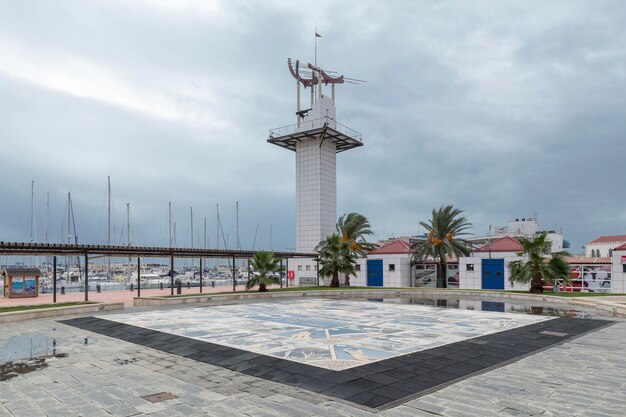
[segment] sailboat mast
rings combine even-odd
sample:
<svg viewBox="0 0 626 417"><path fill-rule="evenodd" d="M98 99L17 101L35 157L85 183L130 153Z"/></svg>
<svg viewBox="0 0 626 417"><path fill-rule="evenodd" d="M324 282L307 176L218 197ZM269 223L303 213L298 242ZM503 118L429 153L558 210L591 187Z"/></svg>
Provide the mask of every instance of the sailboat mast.
<svg viewBox="0 0 626 417"><path fill-rule="evenodd" d="M45 230L44 237L45 243L49 243L48 228L49 230L49 192L47 192L46 195L46 215Z"/></svg>
<svg viewBox="0 0 626 417"><path fill-rule="evenodd" d="M191 247L193 250L194 246L194 236L193 217L193 207L190 207L190 219L191 237Z"/></svg>
<svg viewBox="0 0 626 417"><path fill-rule="evenodd" d="M256 245L257 239L259 228L259 222L257 222L254 238L253 243L252 249L254 252Z"/></svg>
<svg viewBox="0 0 626 417"><path fill-rule="evenodd" d="M34 243L34 180L32 180L31 183L31 195L30 214L30 243Z"/></svg>
<svg viewBox="0 0 626 417"><path fill-rule="evenodd" d="M34 210L34 180L32 180L31 183L31 195L30 216L30 241L32 244L35 240L35 231ZM36 261L37 267L39 264L39 259L40 258L36 257Z"/></svg>
<svg viewBox="0 0 626 417"><path fill-rule="evenodd" d="M207 219L208 218L204 217L204 227L203 244L203 248L206 250L208 248L207 243ZM202 283L203 272L202 268L200 271L200 279ZM208 266L208 261L206 265L205 263L205 267Z"/></svg>
<svg viewBox="0 0 626 417"><path fill-rule="evenodd" d="M270 224L270 251L274 250L273 249L273 244L272 240L273 236L272 224Z"/></svg>
<svg viewBox="0 0 626 417"><path fill-rule="evenodd" d="M239 205L237 200L236 202L236 246L237 250L240 250L241 249L239 233Z"/></svg>
<svg viewBox="0 0 626 417"><path fill-rule="evenodd" d="M71 239L70 230L70 192L68 192L67 203L67 243L70 244L70 237ZM69 283L70 281L70 275L69 271L70 267L70 258L66 256L66 277L68 281Z"/></svg>
<svg viewBox="0 0 626 417"><path fill-rule="evenodd" d="M70 222L71 216L70 212L71 208L71 194L72 193L68 192L68 196L67 205L68 209L67 214L67 243L70 244L71 242L71 231Z"/></svg>
<svg viewBox="0 0 626 417"><path fill-rule="evenodd" d="M205 216L204 219L204 249L207 249L207 220Z"/></svg>
<svg viewBox="0 0 626 417"><path fill-rule="evenodd" d="M127 246L131 247L130 234L130 203L127 203Z"/></svg>
<svg viewBox="0 0 626 417"><path fill-rule="evenodd" d="M171 202L169 202L168 218L169 230L169 247L173 247L172 230L172 209Z"/></svg>
<svg viewBox="0 0 626 417"><path fill-rule="evenodd" d="M107 179L107 188L108 210L108 225L107 229L108 233L107 241L107 245L111 245L111 191L110 176L108 176ZM111 274L111 259L112 258L108 257L108 269L110 276Z"/></svg>
<svg viewBox="0 0 626 417"><path fill-rule="evenodd" d="M219 249L220 229L220 223L219 208L219 204L216 204L216 243L217 247L215 248Z"/></svg>
<svg viewBox="0 0 626 417"><path fill-rule="evenodd" d="M107 185L108 207L108 225L107 229L108 233L107 242L108 245L111 245L111 191L110 176L108 176L107 179Z"/></svg>

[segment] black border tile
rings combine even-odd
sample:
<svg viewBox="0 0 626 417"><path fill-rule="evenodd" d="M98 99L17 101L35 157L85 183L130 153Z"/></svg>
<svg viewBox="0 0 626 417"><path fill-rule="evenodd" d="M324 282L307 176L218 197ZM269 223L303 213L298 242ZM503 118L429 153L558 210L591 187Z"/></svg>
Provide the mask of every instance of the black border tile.
<svg viewBox="0 0 626 417"><path fill-rule="evenodd" d="M61 323L224 368L260 378L298 387L372 408L383 409L430 392L480 372L504 365L540 350L614 323L607 320L584 319L564 317L487 335L397 357L387 359L340 371L335 371L216 344L117 322L97 317L83 317L58 321ZM548 335L540 333L547 330L562 332L565 336Z"/></svg>

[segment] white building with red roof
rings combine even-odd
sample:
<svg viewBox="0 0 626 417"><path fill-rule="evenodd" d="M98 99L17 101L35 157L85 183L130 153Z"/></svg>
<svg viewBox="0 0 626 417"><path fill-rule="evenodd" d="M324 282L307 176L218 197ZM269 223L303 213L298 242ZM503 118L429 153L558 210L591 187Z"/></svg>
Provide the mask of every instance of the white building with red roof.
<svg viewBox="0 0 626 417"><path fill-rule="evenodd" d="M612 251L616 248L622 245L626 244L626 235L613 235L611 236L601 236L589 242L585 246L585 256L590 257L608 257L612 256Z"/></svg>
<svg viewBox="0 0 626 417"><path fill-rule="evenodd" d="M397 239L369 252L367 258L360 259L357 268L357 277L351 278L351 285L360 286L401 287L411 287L411 246L408 241L401 239Z"/></svg>
<svg viewBox="0 0 626 417"><path fill-rule="evenodd" d="M459 258L459 288L466 289L517 290L525 290L528 288L512 284L509 281L508 264L512 261L521 259L519 254L524 249L516 238L509 236L505 236L491 241L475 250L471 253L469 257L463 257Z"/></svg>
<svg viewBox="0 0 626 417"><path fill-rule="evenodd" d="M518 290L525 291L529 289L529 284L510 284L509 279L508 263L523 258L519 255L524 249L516 237L504 236L495 239L472 251L469 257L448 260L447 283L448 288L504 290ZM416 263L412 262L411 244L405 237L386 242L379 248L370 252L366 258L359 259L357 267L357 276L351 278L351 285L356 286L391 287L435 287L437 274L438 263L431 259ZM613 248L612 257L599 257L573 256L566 258L571 268L570 281L557 283L557 291L578 292L626 293L626 244ZM552 285L546 283L545 290L552 291Z"/></svg>
<svg viewBox="0 0 626 417"><path fill-rule="evenodd" d="M524 250L516 238L507 236L495 240L473 251L470 257L459 258L459 274L460 288L471 289L510 290L528 290L528 285L510 284L509 279L508 263L523 258L518 255ZM557 282L556 291L578 292L583 291L587 292L620 293L624 292L624 279L626 268L617 262L626 262L626 244L622 246L622 252L617 252L613 258L605 257L571 256L567 258L570 268L570 280L566 282ZM547 283L544 287L547 291L553 290L552 285ZM623 257L618 254L622 253Z"/></svg>

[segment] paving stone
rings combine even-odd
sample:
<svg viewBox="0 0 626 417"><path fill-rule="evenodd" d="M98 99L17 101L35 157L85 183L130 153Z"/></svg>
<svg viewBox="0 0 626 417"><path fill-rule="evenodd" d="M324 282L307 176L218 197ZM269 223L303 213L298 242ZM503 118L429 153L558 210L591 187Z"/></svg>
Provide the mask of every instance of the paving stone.
<svg viewBox="0 0 626 417"><path fill-rule="evenodd" d="M20 408L13 410L12 413L14 417L46 417L46 415L41 410L34 408Z"/></svg>
<svg viewBox="0 0 626 417"><path fill-rule="evenodd" d="M8 409L3 406L5 405L0 404L0 417L12 417L12 413L10 413Z"/></svg>
<svg viewBox="0 0 626 417"><path fill-rule="evenodd" d="M626 399L626 364L623 360L623 342L626 338L626 323L619 321L615 325L564 343L484 374L474 376L420 398L411 406L405 404L377 413L334 400L324 395L196 361L61 324L48 319L6 325L0 343L13 335L32 334L49 334L64 340L59 347L70 356L53 360L46 369L0 383L0 417L7 416L11 406L18 415L39 416L46 410L51 417L80 415L92 417L112 416L105 408L119 407L119 416L132 409L133 416L173 417L203 415L224 417L239 416L319 415L324 417L355 416L391 416L404 417L412 410L414 416L434 415L425 409L442 411L447 416L478 415L513 415L499 411L542 412L541 416L622 416ZM139 396L163 391L179 393L180 399L170 402L140 405ZM141 364L115 365L115 358L141 358ZM93 337L97 341L88 347L81 343L85 337ZM27 400L23 393L35 393L39 400ZM148 369L149 364L159 366L156 370ZM186 412L180 414L175 407Z"/></svg>
<svg viewBox="0 0 626 417"><path fill-rule="evenodd" d="M378 415L378 413L364 410L353 406L338 402L331 401L324 404L326 407L339 412L347 416L362 417L373 417Z"/></svg>
<svg viewBox="0 0 626 417"><path fill-rule="evenodd" d="M443 415L445 408L438 405L434 404L426 399L416 399L405 403L406 406L415 408L420 410L429 412L435 414Z"/></svg>

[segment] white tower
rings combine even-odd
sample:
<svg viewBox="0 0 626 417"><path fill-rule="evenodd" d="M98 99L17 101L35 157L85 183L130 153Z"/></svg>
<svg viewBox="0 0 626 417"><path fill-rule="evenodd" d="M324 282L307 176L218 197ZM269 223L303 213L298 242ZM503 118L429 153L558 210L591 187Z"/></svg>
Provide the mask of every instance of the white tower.
<svg viewBox="0 0 626 417"><path fill-rule="evenodd" d="M309 71L299 69L299 61L295 61L295 71L290 58L288 65L297 85L296 116L296 124L271 130L268 142L296 152L296 248L297 252L312 253L319 242L334 232L337 219L336 208L336 154L362 145L361 134L336 122L335 95L335 85L344 83L344 77L331 77L322 69L308 64ZM305 284L315 284L317 280L316 263L310 260L295 260L289 264L294 271L296 283ZM311 109L300 110L300 93L301 85L311 89ZM322 91L322 84L331 86L331 97L325 96ZM303 77L308 74L310 78Z"/></svg>

